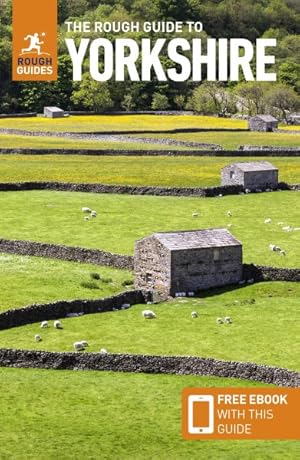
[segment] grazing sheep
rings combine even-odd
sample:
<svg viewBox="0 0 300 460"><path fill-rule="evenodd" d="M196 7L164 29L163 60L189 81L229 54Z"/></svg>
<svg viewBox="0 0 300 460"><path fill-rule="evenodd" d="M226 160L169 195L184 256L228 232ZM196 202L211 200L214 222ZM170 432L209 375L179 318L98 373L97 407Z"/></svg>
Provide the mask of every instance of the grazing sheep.
<svg viewBox="0 0 300 460"><path fill-rule="evenodd" d="M84 351L85 349L85 348L82 342L74 342L73 346L75 351Z"/></svg>
<svg viewBox="0 0 300 460"><path fill-rule="evenodd" d="M267 219L266 218L264 222L265 224L269 224L273 221L269 218L268 218Z"/></svg>
<svg viewBox="0 0 300 460"><path fill-rule="evenodd" d="M101 354L108 354L108 352L105 348L101 348L100 351Z"/></svg>
<svg viewBox="0 0 300 460"><path fill-rule="evenodd" d="M217 196L222 197L223 197L223 194L220 194Z"/></svg>
<svg viewBox="0 0 300 460"><path fill-rule="evenodd" d="M281 225L280 226L284 225L284 222L278 222L277 225Z"/></svg>
<svg viewBox="0 0 300 460"><path fill-rule="evenodd" d="M195 311L194 310L191 314L191 317L194 318L198 318L198 313Z"/></svg>
<svg viewBox="0 0 300 460"><path fill-rule="evenodd" d="M269 247L270 250L272 251L276 251L276 245L270 244Z"/></svg>
<svg viewBox="0 0 300 460"><path fill-rule="evenodd" d="M289 232L293 231L293 228L290 226L286 226L281 228L284 229L282 230Z"/></svg>
<svg viewBox="0 0 300 460"><path fill-rule="evenodd" d="M156 318L156 314L151 310L144 310L142 313L143 317L146 319L152 319Z"/></svg>
<svg viewBox="0 0 300 460"><path fill-rule="evenodd" d="M97 212L95 211L91 211L91 216L95 218L96 216L97 218Z"/></svg>
<svg viewBox="0 0 300 460"><path fill-rule="evenodd" d="M89 347L89 345L87 341L81 341L81 344L85 347Z"/></svg>
<svg viewBox="0 0 300 460"><path fill-rule="evenodd" d="M90 213L93 211L91 209L87 207L83 207L82 210L83 213Z"/></svg>
<svg viewBox="0 0 300 460"><path fill-rule="evenodd" d="M195 217L193 218L199 217L199 213L194 213L193 212L192 217Z"/></svg>
<svg viewBox="0 0 300 460"><path fill-rule="evenodd" d="M63 329L61 322L59 320L55 320L57 321L54 321L54 328L59 329Z"/></svg>
<svg viewBox="0 0 300 460"><path fill-rule="evenodd" d="M249 189L245 189L245 193L247 194L251 193L251 190Z"/></svg>
<svg viewBox="0 0 300 460"><path fill-rule="evenodd" d="M228 316L229 317L225 317L225 319L224 319L227 324L232 324L232 321L230 317Z"/></svg>
<svg viewBox="0 0 300 460"><path fill-rule="evenodd" d="M232 217L232 215L231 211L228 211L227 214L228 217Z"/></svg>
<svg viewBox="0 0 300 460"><path fill-rule="evenodd" d="M84 218L85 221L89 221L90 219L90 217L86 216Z"/></svg>
<svg viewBox="0 0 300 460"><path fill-rule="evenodd" d="M281 250L280 253L281 256L286 256L286 251L285 250Z"/></svg>
<svg viewBox="0 0 300 460"><path fill-rule="evenodd" d="M43 321L40 326L42 328L48 328L48 321Z"/></svg>
<svg viewBox="0 0 300 460"><path fill-rule="evenodd" d="M42 341L42 337L40 335L36 334L35 337L35 341L37 342L41 342Z"/></svg>
<svg viewBox="0 0 300 460"><path fill-rule="evenodd" d="M216 319L216 323L219 324L223 324L224 323L223 319L219 317L219 318Z"/></svg>

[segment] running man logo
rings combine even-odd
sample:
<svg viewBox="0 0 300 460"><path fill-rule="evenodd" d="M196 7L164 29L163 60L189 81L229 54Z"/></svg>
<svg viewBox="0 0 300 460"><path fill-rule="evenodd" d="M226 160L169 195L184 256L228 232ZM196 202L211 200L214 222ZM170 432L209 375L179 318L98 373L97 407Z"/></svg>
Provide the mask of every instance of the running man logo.
<svg viewBox="0 0 300 460"><path fill-rule="evenodd" d="M40 0L13 0L13 81L53 81L57 80L57 0L45 0L41 2Z"/></svg>

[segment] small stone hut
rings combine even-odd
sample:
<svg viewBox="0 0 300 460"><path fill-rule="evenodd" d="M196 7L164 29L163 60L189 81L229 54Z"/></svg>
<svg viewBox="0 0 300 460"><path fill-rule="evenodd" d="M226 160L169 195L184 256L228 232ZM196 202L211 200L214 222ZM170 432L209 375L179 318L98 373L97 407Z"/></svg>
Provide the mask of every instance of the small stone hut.
<svg viewBox="0 0 300 460"><path fill-rule="evenodd" d="M237 283L242 279L242 244L232 236L228 229L208 229L203 230L157 233L136 242L134 259L135 285L137 289L149 290L163 297L172 296L181 293L187 293Z"/></svg>
<svg viewBox="0 0 300 460"><path fill-rule="evenodd" d="M242 162L234 163L223 168L221 172L221 185L242 185L246 189L254 190L259 189L267 189L265 188L276 189L278 186L278 169L269 162L265 161L260 162Z"/></svg>
<svg viewBox="0 0 300 460"><path fill-rule="evenodd" d="M57 107L47 106L49 107L44 107L44 116L47 118L61 118L65 116L64 110L61 109Z"/></svg>
<svg viewBox="0 0 300 460"><path fill-rule="evenodd" d="M257 115L254 117L250 117L248 121L248 126L250 131L268 132L272 132L277 129L278 129L278 120L272 116L270 115Z"/></svg>

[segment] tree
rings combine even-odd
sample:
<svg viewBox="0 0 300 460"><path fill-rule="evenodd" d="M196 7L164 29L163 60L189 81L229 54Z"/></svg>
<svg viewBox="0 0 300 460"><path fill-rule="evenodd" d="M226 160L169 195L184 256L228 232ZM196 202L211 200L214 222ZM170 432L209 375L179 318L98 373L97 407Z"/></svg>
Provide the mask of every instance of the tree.
<svg viewBox="0 0 300 460"><path fill-rule="evenodd" d="M176 95L174 99L174 102L176 106L179 110L183 110L185 106L185 96L180 94L181 95Z"/></svg>
<svg viewBox="0 0 300 460"><path fill-rule="evenodd" d="M169 104L168 98L167 96L156 92L157 93L154 93L152 100L151 108L154 110L166 110L168 109L170 105Z"/></svg>
<svg viewBox="0 0 300 460"><path fill-rule="evenodd" d="M247 114L251 116L259 114L264 112L265 101L264 100L264 96L267 86L266 84L258 82L244 82L237 85L234 91L237 98L237 106L242 109L246 109Z"/></svg>
<svg viewBox="0 0 300 460"><path fill-rule="evenodd" d="M129 112L135 109L136 105L131 94L126 94L124 97L123 102L122 100L121 106L125 111Z"/></svg>
<svg viewBox="0 0 300 460"><path fill-rule="evenodd" d="M218 114L223 115L229 112L235 112L236 110L233 97L231 93L225 89L222 83L214 82L208 82L206 81L194 90L188 104L188 107L197 112L205 114Z"/></svg>
<svg viewBox="0 0 300 460"><path fill-rule="evenodd" d="M300 99L296 92L291 88L283 84L276 84L278 85L273 85L266 95L266 99L270 112L274 113L274 109L281 115L283 119L287 122L287 113L299 109L300 105Z"/></svg>
<svg viewBox="0 0 300 460"><path fill-rule="evenodd" d="M288 62L283 62L279 67L278 76L279 82L290 86L295 89L299 94L300 90L300 64L296 63L292 61L286 61Z"/></svg>
<svg viewBox="0 0 300 460"><path fill-rule="evenodd" d="M97 111L105 111L111 109L113 106L113 102L106 82L98 82L92 79L88 74L84 74L82 80L74 91L71 97L72 102L77 106L82 109Z"/></svg>

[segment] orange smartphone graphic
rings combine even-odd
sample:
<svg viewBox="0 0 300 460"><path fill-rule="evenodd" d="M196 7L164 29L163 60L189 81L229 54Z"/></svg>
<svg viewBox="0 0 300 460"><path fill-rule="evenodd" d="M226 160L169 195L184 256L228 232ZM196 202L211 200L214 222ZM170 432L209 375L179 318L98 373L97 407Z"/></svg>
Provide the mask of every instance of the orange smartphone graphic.
<svg viewBox="0 0 300 460"><path fill-rule="evenodd" d="M212 395L190 395L188 398L188 430L190 434L212 434L214 431L214 399Z"/></svg>

